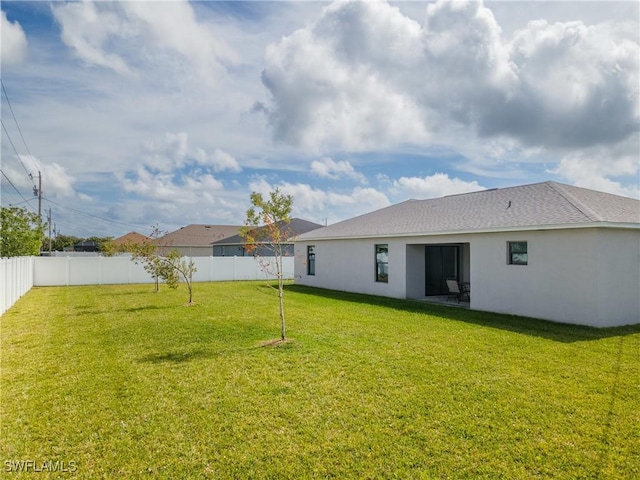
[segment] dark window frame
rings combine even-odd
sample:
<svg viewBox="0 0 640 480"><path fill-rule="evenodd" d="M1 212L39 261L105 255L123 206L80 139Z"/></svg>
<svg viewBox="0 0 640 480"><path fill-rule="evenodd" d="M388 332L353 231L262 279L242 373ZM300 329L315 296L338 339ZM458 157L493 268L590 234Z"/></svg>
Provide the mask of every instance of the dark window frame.
<svg viewBox="0 0 640 480"><path fill-rule="evenodd" d="M388 266L389 248L388 244L375 244L375 281L379 283L388 283L389 281ZM383 254L386 253L386 261L382 261L378 256Z"/></svg>
<svg viewBox="0 0 640 480"><path fill-rule="evenodd" d="M307 248L307 275L311 276L315 276L315 245L308 245Z"/></svg>
<svg viewBox="0 0 640 480"><path fill-rule="evenodd" d="M522 241L511 241L507 242L507 263L510 265L528 265L528 241L520 240Z"/></svg>

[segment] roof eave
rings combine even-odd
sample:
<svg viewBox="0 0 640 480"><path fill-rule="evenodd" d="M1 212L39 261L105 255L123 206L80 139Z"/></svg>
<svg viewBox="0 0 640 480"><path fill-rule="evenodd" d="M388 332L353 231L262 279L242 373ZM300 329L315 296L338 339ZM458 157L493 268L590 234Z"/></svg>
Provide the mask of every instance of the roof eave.
<svg viewBox="0 0 640 480"><path fill-rule="evenodd" d="M562 230L571 229L602 228L636 230L640 230L640 223L610 222L586 222L582 223L558 224L536 225L529 225L510 227L497 227L481 229L472 229L456 230L433 232L420 232L404 233L339 236L307 237L300 239L294 240L294 242L324 241L331 240L347 240L377 238L396 238L456 235L511 232L534 231Z"/></svg>

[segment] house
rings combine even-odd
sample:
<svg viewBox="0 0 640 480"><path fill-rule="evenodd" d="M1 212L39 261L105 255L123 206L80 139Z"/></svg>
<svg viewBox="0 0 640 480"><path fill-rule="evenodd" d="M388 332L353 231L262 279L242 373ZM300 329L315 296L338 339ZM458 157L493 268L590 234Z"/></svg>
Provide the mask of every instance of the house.
<svg viewBox="0 0 640 480"><path fill-rule="evenodd" d="M267 246L262 246L256 249L256 251L247 252L245 246L245 240L239 234L213 242L213 256L238 256L253 255L268 256L272 255L271 249ZM293 218L286 227L288 235L291 241L283 245L283 254L286 256L293 256L294 252L293 240L300 235L322 227L320 224L297 218Z"/></svg>
<svg viewBox="0 0 640 480"><path fill-rule="evenodd" d="M96 241L90 240L85 240L74 244L73 251L76 252L92 252L92 253L100 251L100 247Z"/></svg>
<svg viewBox="0 0 640 480"><path fill-rule="evenodd" d="M134 244L143 244L152 241L152 238L139 233L134 231L133 231L117 238L113 239L110 243L114 250L122 252L128 246Z"/></svg>
<svg viewBox="0 0 640 480"><path fill-rule="evenodd" d="M219 225L191 224L169 233L156 240L158 245L161 250L167 250L176 249L184 256L194 257L205 256L212 256L213 252L213 243L232 236L237 235L241 226L235 225Z"/></svg>
<svg viewBox="0 0 640 480"><path fill-rule="evenodd" d="M488 190L427 200L411 200L300 235L295 244L295 283L317 287L399 298L422 299L447 293L446 279L453 278L470 284L470 308L480 310L540 318L560 322L605 327L640 323L640 201L633 199L553 182Z"/></svg>

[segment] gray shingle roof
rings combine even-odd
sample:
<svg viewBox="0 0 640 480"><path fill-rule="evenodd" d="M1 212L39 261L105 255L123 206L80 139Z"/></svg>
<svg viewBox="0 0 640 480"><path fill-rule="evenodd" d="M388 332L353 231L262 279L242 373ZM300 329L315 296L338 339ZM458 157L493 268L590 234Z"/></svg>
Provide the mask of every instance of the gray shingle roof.
<svg viewBox="0 0 640 480"><path fill-rule="evenodd" d="M167 245L176 247L181 246L204 246L211 245L215 242L233 235L236 235L241 227L232 225L217 225L191 224L167 234L157 240L158 244L163 245Z"/></svg>
<svg viewBox="0 0 640 480"><path fill-rule="evenodd" d="M548 181L536 184L488 190L427 200L410 200L316 230L300 236L297 240L316 240L338 238L354 238L384 236L400 236L493 231L532 228L551 228L563 226L584 226L600 224L627 224L640 229L640 201L634 199Z"/></svg>
<svg viewBox="0 0 640 480"><path fill-rule="evenodd" d="M294 238L301 234L320 228L323 225L297 218L292 218L287 227L290 238ZM239 235L234 235L214 242L215 245L229 245L244 244L245 240Z"/></svg>

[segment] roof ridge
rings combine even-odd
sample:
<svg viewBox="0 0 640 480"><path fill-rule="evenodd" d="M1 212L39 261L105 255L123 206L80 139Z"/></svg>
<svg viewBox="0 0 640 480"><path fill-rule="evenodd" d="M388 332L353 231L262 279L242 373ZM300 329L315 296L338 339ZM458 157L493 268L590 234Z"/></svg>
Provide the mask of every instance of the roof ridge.
<svg viewBox="0 0 640 480"><path fill-rule="evenodd" d="M603 219L600 215L579 199L568 190L571 188L578 188L552 181L545 182L546 183L572 205L576 209L591 221L603 221Z"/></svg>

